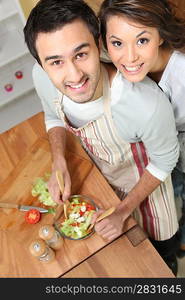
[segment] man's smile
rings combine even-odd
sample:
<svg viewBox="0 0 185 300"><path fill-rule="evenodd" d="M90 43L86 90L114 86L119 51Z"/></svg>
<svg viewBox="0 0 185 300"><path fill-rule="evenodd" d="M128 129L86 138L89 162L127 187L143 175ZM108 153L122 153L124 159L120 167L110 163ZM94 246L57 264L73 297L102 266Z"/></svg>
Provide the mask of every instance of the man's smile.
<svg viewBox="0 0 185 300"><path fill-rule="evenodd" d="M77 84L71 83L72 84L68 84L70 83L66 84L67 89L68 88L70 88L70 90L82 91L86 88L87 84L87 83L89 80L89 78L87 78L81 82Z"/></svg>

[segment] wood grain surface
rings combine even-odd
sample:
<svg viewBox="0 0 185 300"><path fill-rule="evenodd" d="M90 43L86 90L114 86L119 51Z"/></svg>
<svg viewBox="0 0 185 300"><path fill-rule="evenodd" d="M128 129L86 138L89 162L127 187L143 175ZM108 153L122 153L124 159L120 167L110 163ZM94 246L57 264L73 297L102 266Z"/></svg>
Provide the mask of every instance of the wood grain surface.
<svg viewBox="0 0 185 300"><path fill-rule="evenodd" d="M174 278L173 274L156 251L151 245L147 238L136 247L133 247L126 235L122 235L121 237L114 241L110 244L99 251L79 265L74 268L70 271L62 276L66 278L99 278L103 277L104 278L108 277L117 278L134 278L132 277L142 278L165 277Z"/></svg>
<svg viewBox="0 0 185 300"><path fill-rule="evenodd" d="M24 217L25 213L15 209L8 209L0 208L0 234L1 252L0 277L58 277L72 268L109 243L96 234L82 241L73 241L65 239L63 246L60 250L56 251L56 260L50 264L39 262L36 258L32 257L28 250L30 242L38 238L38 234L39 228L43 225L53 223L53 214L43 214L40 222L34 225L26 223ZM37 115L32 120L26 121L11 130L1 135L1 140L3 140L5 146L0 159L3 160L3 154L9 161L13 161L12 167L8 170L6 178L1 182L0 189L0 201L5 202L39 206L44 206L40 204L37 198L31 195L31 189L35 178L42 176L47 172L51 171L51 156L49 143L46 135L43 129L39 128L41 120ZM78 142L73 136L68 135L66 156L71 177L72 183L72 194L84 194L92 197L98 206L104 208L109 208L110 206L117 205L120 201L99 171L93 164ZM125 225L125 232L137 223L131 217ZM20 154L17 147L21 147ZM38 131L33 129L38 127ZM24 131L27 127L27 132ZM8 140L5 139L8 135ZM6 168L4 163L4 170Z"/></svg>
<svg viewBox="0 0 185 300"><path fill-rule="evenodd" d="M109 244L96 234L89 238L83 241L75 241L65 240L62 248L56 252L56 258L53 263L48 264L39 262L29 253L28 248L30 242L34 239L38 238L38 232L41 225L48 224L52 224L53 218L51 214L43 214L40 223L33 225L27 224L24 219L24 212L21 212L16 209L0 209L0 238L1 252L0 277L58 277L64 275L66 277L103 277L101 276L114 277L173 277L171 272L151 245L147 238L135 247L131 244L126 235L122 235L119 239ZM30 193L34 177L41 176L46 172L51 170L51 154L43 119L43 113L40 113L0 135L0 201L30 205L41 205L37 199L32 197ZM106 208L119 203L119 200L105 180L97 169L91 162L89 158L75 138L69 134L67 141L67 150L66 154L72 179L72 193L79 193L86 194L94 198L95 202L100 206ZM103 0L85 0L97 13L100 4ZM185 13L185 4L184 0L171 0L178 5L179 13ZM130 217L125 227L126 232L137 223Z"/></svg>
<svg viewBox="0 0 185 300"><path fill-rule="evenodd" d="M131 276L172 277L168 268L156 252L148 240L143 242L143 234L135 230L136 226L136 222L130 217L125 224L123 238L119 243L119 239L113 243L108 243L95 233L90 238L79 241L74 241L65 239L61 249L56 251L56 257L54 261L50 263L41 262L31 255L28 249L31 242L38 238L39 228L46 224L52 224L54 216L50 214L43 214L40 222L34 225L25 223L24 214L16 209L8 209L0 208L0 236L1 254L0 277L44 277L44 278L65 276L66 277L86 277L116 276L127 277ZM1 202L15 203L28 205L41 206L37 198L31 195L31 191L33 180L38 177L51 170L51 157L50 148L46 133L43 124L43 114L41 113L20 124L8 131L0 135L1 144L0 155L1 169L4 175L1 177L0 194ZM118 204L120 201L99 171L93 164L88 156L84 151L76 138L69 134L67 136L67 147L66 156L72 180L72 194L80 193L92 197L97 205L105 209ZM146 255L146 261L142 262ZM124 255L120 257L122 251Z"/></svg>

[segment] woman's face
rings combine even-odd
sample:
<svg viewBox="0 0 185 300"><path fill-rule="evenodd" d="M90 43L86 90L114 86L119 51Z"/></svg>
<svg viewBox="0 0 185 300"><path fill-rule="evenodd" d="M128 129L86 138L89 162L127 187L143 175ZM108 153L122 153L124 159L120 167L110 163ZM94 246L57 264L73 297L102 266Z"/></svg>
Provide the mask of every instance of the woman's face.
<svg viewBox="0 0 185 300"><path fill-rule="evenodd" d="M153 27L147 27L138 23L136 23L124 17L120 16L109 16L107 23L107 31L106 38L108 50L110 56L112 61L115 65L122 73L124 77L128 80L132 82L138 82L144 79L148 72L155 72L160 71L160 66L161 64L159 56L159 47L163 41L160 37L157 29Z"/></svg>

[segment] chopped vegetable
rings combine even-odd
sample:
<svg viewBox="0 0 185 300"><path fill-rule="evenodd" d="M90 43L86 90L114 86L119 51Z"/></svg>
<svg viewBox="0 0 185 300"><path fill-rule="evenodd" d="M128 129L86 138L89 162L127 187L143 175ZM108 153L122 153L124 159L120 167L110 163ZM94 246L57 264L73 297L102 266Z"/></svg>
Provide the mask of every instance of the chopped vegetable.
<svg viewBox="0 0 185 300"><path fill-rule="evenodd" d="M45 173L45 178L43 177L37 177L35 181L31 192L34 197L38 196L38 200L45 205L50 206L56 206L56 202L54 201L53 200L48 190L47 185L47 181L49 178L50 174L48 172L46 175Z"/></svg>
<svg viewBox="0 0 185 300"><path fill-rule="evenodd" d="M48 208L48 213L55 214L56 211L55 210L53 207L49 207L51 208Z"/></svg>
<svg viewBox="0 0 185 300"><path fill-rule="evenodd" d="M30 210L26 212L25 217L26 222L30 224L34 224L38 222L39 222L39 221L41 217L41 212L40 214L39 210L35 209L30 209Z"/></svg>
<svg viewBox="0 0 185 300"><path fill-rule="evenodd" d="M70 204L68 208L68 219L65 219L61 224L61 225L60 229L62 233L68 237L75 239L83 238L84 237L89 233L88 230L89 224L90 226L91 219L95 211L95 207L85 202L80 202L78 198L75 198Z"/></svg>

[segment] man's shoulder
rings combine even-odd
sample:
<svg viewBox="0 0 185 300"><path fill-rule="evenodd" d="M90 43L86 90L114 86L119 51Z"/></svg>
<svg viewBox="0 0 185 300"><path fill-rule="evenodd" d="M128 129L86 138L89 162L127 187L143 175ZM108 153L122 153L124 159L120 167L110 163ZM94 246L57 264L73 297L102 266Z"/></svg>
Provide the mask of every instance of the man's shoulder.
<svg viewBox="0 0 185 300"><path fill-rule="evenodd" d="M56 96L57 94L57 90L56 88L50 79L48 75L41 66L37 63L35 63L32 70L32 76L35 88L36 88L37 92L38 93L48 99L52 97L52 98Z"/></svg>
<svg viewBox="0 0 185 300"><path fill-rule="evenodd" d="M38 79L37 78L45 80L43 79L49 79L48 75L47 74L43 69L38 63L35 63L33 67L32 74L34 79Z"/></svg>
<svg viewBox="0 0 185 300"><path fill-rule="evenodd" d="M54 85L50 79L48 75L42 67L37 63L35 63L32 70L32 74L33 80L35 85L41 85L45 87L47 85L48 88L56 89Z"/></svg>

